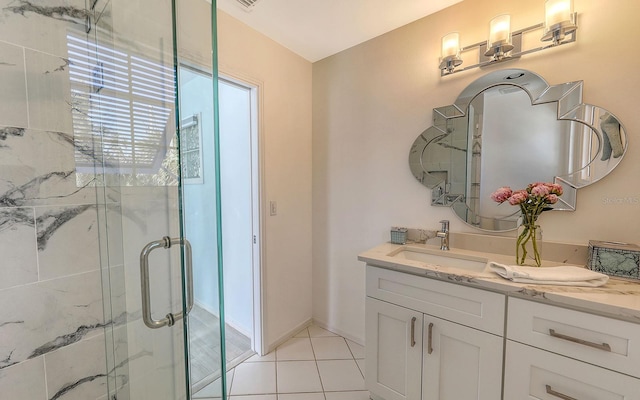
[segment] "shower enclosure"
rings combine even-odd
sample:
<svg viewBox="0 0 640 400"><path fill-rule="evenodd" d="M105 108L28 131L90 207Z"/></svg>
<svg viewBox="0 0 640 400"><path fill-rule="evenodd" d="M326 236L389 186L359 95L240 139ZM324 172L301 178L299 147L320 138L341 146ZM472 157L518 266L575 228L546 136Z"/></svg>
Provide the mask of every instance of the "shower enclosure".
<svg viewBox="0 0 640 400"><path fill-rule="evenodd" d="M0 87L4 90L0 111L0 397L24 399L137 399L191 399L193 379L189 349L191 321L194 292L189 269L194 262L209 271L208 295L220 298L220 251L198 258L185 233L186 215L204 222L211 228L209 246L215 248L220 240L219 167L210 165L211 174L203 177L202 135L212 139L217 153L216 102L217 79L213 79L211 102L198 115L181 115L179 65L189 63L217 78L215 59L215 1L193 0L0 0ZM198 377L198 388L219 378L217 398L224 395L224 319L221 300L215 323L198 328L198 339L206 343L211 356L205 359L207 373ZM214 194L206 200L207 206L196 210L184 209L183 184L187 180L212 184Z"/></svg>

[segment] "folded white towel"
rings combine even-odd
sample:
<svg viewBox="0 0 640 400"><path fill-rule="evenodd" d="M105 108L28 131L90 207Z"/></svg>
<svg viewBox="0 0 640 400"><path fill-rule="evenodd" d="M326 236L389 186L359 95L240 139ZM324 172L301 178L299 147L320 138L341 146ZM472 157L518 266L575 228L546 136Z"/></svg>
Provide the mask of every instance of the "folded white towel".
<svg viewBox="0 0 640 400"><path fill-rule="evenodd" d="M489 265L492 270L503 278L519 283L576 286L597 287L606 284L609 278L607 275L596 272L577 266L539 267L532 267L500 264L490 261Z"/></svg>

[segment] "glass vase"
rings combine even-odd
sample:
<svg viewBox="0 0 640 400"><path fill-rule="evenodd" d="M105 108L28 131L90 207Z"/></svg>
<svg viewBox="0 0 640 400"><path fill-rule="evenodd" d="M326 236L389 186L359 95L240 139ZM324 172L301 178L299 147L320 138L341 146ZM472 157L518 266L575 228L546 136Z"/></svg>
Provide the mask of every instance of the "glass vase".
<svg viewBox="0 0 640 400"><path fill-rule="evenodd" d="M521 224L518 228L518 234L516 244L516 263L519 265L525 265L539 267L541 266L542 232L540 225L534 224Z"/></svg>

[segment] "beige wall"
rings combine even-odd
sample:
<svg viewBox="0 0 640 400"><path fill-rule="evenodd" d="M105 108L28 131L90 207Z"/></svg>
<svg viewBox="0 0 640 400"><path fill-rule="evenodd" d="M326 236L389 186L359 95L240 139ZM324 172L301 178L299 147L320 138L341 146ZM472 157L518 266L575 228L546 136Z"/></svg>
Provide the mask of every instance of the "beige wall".
<svg viewBox="0 0 640 400"><path fill-rule="evenodd" d="M266 347L281 339L298 326L310 321L312 308L311 285L311 101L312 64L301 57L218 10L219 72L258 85L260 100L260 132L262 152L263 211L264 291L264 317L266 325L264 341ZM277 216L269 216L268 205L269 200L277 201L278 212Z"/></svg>
<svg viewBox="0 0 640 400"><path fill-rule="evenodd" d="M311 319L312 306L311 287L311 103L312 64L224 13L218 9L218 36L220 73L258 86L260 101L260 132L262 155L263 242L264 262L264 295L263 313L265 328L265 349ZM277 201L278 211L277 216L269 216L268 203L271 199Z"/></svg>
<svg viewBox="0 0 640 400"><path fill-rule="evenodd" d="M575 0L575 9L579 15L578 42L506 63L441 78L437 67L441 37L451 31L460 31L462 46L486 40L489 19L501 13L512 14L512 29L516 30L541 22L544 17L543 1L527 1L467 0L450 8L313 64L313 315L315 319L358 341L364 340L364 264L356 260L358 253L387 240L391 225L437 228L439 219L450 219L452 231L475 232L455 217L451 210L429 206L430 193L413 178L408 167L408 151L416 136L430 125L431 108L451 104L463 88L483 74L503 68L525 68L540 74L551 84L584 79L584 101L610 110L620 118L629 133L630 147L621 165L604 180L579 191L576 212L544 213L540 220L546 240L586 244L589 239L640 242L640 120L638 116L637 93L640 88L640 58L635 50L640 32L640 2L629 0L615 2ZM607 198L632 198L632 203L613 204L605 202Z"/></svg>

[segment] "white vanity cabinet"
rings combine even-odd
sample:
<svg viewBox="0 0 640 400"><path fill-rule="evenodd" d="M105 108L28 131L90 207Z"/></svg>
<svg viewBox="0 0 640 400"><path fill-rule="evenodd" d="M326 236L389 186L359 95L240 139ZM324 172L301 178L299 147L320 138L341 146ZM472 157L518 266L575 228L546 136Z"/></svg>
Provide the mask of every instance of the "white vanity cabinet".
<svg viewBox="0 0 640 400"><path fill-rule="evenodd" d="M395 400L494 400L501 399L505 295L376 267L367 265L366 332L366 386L374 399Z"/></svg>
<svg viewBox="0 0 640 400"><path fill-rule="evenodd" d="M500 399L501 394L503 351L503 338L498 336L434 317L425 314L424 321L422 399L429 400Z"/></svg>
<svg viewBox="0 0 640 400"><path fill-rule="evenodd" d="M640 400L640 325L618 320L516 298L510 298L507 319L504 394L504 399L585 400Z"/></svg>
<svg viewBox="0 0 640 400"><path fill-rule="evenodd" d="M400 400L419 399L421 395L421 365L423 348L422 339L423 314L419 312L375 299L367 296L366 303L366 323L367 343L375 343L375 346L366 346L366 366L365 366L367 385L371 392L386 400Z"/></svg>

